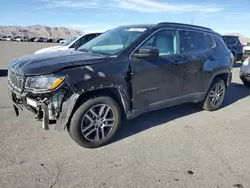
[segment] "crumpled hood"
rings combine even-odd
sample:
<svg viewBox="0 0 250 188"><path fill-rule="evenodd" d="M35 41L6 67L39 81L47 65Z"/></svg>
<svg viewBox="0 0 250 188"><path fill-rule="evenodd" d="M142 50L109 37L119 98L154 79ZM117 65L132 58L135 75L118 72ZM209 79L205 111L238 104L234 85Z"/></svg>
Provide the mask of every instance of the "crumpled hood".
<svg viewBox="0 0 250 188"><path fill-rule="evenodd" d="M91 53L73 50L63 50L65 51L49 52L38 54L29 55L21 58L16 59L9 64L8 67L9 70L13 71L17 74L22 76L37 75L49 74L60 71L62 69L67 67L87 65L98 63L102 63L106 62L110 60L110 58L111 57L98 54Z"/></svg>
<svg viewBox="0 0 250 188"><path fill-rule="evenodd" d="M69 48L66 46L51 46L53 47L44 48L35 52L35 54L47 52L54 51L65 50Z"/></svg>

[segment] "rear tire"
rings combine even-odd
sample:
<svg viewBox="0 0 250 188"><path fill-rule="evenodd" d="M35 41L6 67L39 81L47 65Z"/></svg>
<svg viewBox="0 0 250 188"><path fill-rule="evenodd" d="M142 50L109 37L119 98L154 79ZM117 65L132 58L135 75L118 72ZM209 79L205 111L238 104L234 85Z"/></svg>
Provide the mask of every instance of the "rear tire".
<svg viewBox="0 0 250 188"><path fill-rule="evenodd" d="M225 82L223 79L219 78L215 78L210 87L208 91L205 99L202 103L202 108L205 110L210 111L214 111L219 109L223 103L224 101L226 91L226 87Z"/></svg>
<svg viewBox="0 0 250 188"><path fill-rule="evenodd" d="M107 144L111 140L118 130L121 123L121 113L120 108L116 101L108 96L100 96L93 98L86 101L77 109L72 118L69 128L68 127L69 134L73 140L81 146L87 148L96 148Z"/></svg>

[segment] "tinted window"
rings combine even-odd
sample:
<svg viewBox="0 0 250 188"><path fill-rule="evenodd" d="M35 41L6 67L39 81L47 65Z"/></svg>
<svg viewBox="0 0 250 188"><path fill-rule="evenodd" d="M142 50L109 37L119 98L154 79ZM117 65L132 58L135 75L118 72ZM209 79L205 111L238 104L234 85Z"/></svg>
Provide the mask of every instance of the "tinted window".
<svg viewBox="0 0 250 188"><path fill-rule="evenodd" d="M73 41L79 37L80 36L75 36L71 37L71 38L66 40L62 45L62 46L66 46L70 45Z"/></svg>
<svg viewBox="0 0 250 188"><path fill-rule="evenodd" d="M213 37L214 36L212 36L208 34L206 34L206 38L207 46L209 49L214 48L216 45L215 41Z"/></svg>
<svg viewBox="0 0 250 188"><path fill-rule="evenodd" d="M206 40L205 34L191 31L181 31L181 51L184 52L188 53L191 52L202 51L207 49Z"/></svg>
<svg viewBox="0 0 250 188"><path fill-rule="evenodd" d="M142 46L151 46L156 47L159 51L159 55L165 55L176 54L178 53L177 36L177 32L175 31L164 30L158 32L148 39Z"/></svg>
<svg viewBox="0 0 250 188"><path fill-rule="evenodd" d="M98 35L95 34L91 34L87 36L85 42L87 42L93 39Z"/></svg>
<svg viewBox="0 0 250 188"><path fill-rule="evenodd" d="M91 34L83 36L76 41L75 44L74 44L69 48L79 47L83 45L89 41L95 38L96 36L96 34Z"/></svg>
<svg viewBox="0 0 250 188"><path fill-rule="evenodd" d="M235 45L237 41L232 37L224 37L224 41L225 40L227 45Z"/></svg>
<svg viewBox="0 0 250 188"><path fill-rule="evenodd" d="M241 45L241 43L238 37L235 37L236 43L239 45Z"/></svg>

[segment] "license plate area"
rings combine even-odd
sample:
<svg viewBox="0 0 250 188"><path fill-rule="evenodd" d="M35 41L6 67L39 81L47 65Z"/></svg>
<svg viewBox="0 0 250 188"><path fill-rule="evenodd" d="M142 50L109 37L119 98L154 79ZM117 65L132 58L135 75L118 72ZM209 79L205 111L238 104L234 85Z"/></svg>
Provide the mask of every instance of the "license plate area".
<svg viewBox="0 0 250 188"><path fill-rule="evenodd" d="M26 98L26 100L27 104L35 108L37 108L38 104L36 103L38 102L34 100L29 98Z"/></svg>

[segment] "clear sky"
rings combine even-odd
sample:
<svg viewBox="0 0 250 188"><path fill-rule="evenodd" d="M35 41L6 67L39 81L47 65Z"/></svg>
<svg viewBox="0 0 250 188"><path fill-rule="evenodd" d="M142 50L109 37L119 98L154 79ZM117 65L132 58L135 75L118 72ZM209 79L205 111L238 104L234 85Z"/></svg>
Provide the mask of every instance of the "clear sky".
<svg viewBox="0 0 250 188"><path fill-rule="evenodd" d="M103 31L120 25L144 23L156 23L164 21L187 23L191 23L192 19L194 24L195 24L209 27L220 33L231 32L237 32L250 37L250 0L211 0L207 1L199 0L1 0L0 7L0 25L23 25L21 26L31 25L62 26L85 31Z"/></svg>

